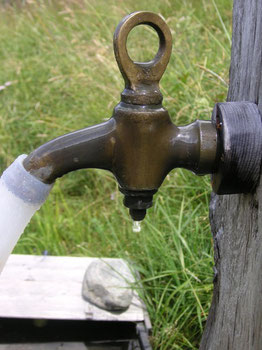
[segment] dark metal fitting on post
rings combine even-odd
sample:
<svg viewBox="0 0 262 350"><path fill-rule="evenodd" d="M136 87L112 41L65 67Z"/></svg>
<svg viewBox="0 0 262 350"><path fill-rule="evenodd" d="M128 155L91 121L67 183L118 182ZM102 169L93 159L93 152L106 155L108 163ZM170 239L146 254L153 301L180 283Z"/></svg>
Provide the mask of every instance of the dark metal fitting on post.
<svg viewBox="0 0 262 350"><path fill-rule="evenodd" d="M140 221L145 217L147 209L152 206L153 197L169 172L174 168L181 167L200 175L213 174L213 188L218 194L246 192L253 190L258 180L260 172L262 139L260 114L255 104L243 102L217 104L213 113L212 121L196 121L186 126L177 127L173 124L167 111L162 105L162 95L158 86L169 60L172 47L172 40L169 28L161 17L150 12L136 12L125 17L118 26L114 35L114 49L117 62L125 82L125 88L121 95L121 102L115 107L112 117L104 123L68 134L51 141L32 152L24 161L25 168L43 182L50 183L59 177L71 171L83 168L98 168L111 171L117 180L121 191L124 195L124 204L129 208L132 219ZM148 62L133 62L127 52L126 43L129 32L137 25L149 25L157 31L159 38L159 49L154 59Z"/></svg>
<svg viewBox="0 0 262 350"><path fill-rule="evenodd" d="M253 192L256 188L258 184L261 172L262 148L262 128L261 117L257 104L250 102L227 102L225 103L217 103L214 108L212 116L212 123L216 126L221 144L220 148L221 150L219 158L217 161L217 171L212 176L212 186L214 191L218 194L226 194L249 193Z"/></svg>

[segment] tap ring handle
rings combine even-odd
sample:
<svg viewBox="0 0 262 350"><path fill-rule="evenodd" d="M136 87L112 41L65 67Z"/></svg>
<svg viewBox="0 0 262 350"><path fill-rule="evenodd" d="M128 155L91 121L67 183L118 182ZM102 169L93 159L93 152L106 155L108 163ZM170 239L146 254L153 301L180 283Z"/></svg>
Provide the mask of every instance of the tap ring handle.
<svg viewBox="0 0 262 350"><path fill-rule="evenodd" d="M165 21L158 15L154 13L145 11L141 11L132 13L125 17L123 19L116 28L114 35L114 50L116 59L120 70L128 87L134 89L138 85L158 83L160 80L165 70L170 58L172 47L172 38L170 30ZM159 48L157 53L153 60L146 62L134 62L128 54L126 44L128 35L133 28L138 25L148 25L155 29L159 38Z"/></svg>

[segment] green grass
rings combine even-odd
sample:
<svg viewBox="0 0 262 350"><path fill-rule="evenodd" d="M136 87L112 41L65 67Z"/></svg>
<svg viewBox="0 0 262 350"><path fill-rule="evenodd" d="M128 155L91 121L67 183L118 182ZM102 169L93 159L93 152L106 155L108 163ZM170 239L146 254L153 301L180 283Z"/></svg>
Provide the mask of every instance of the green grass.
<svg viewBox="0 0 262 350"><path fill-rule="evenodd" d="M110 0L22 1L2 1L0 8L0 86L11 80L11 85L0 91L0 167L3 171L20 153L28 153L41 144L59 135L97 123L111 116L113 107L118 103L123 82L113 56L112 37L117 24L126 14L138 10L149 10L163 15L171 29L173 37L173 52L168 68L161 82L165 106L176 124L182 125L197 119L209 119L215 102L226 99L230 53L230 35L232 2L227 0L168 0L164 1L126 0ZM111 174L97 170L83 170L69 174L58 180L48 200L34 217L15 249L15 253L41 254L47 250L50 255L61 255L123 257L133 262L141 275L143 288L140 292L146 303L153 325L152 343L155 349L197 349L207 316L212 294L213 262L212 241L208 218L208 204L211 191L209 177L197 177L189 172L179 169L171 172L154 199L154 206L149 211L140 233L132 233L132 223L122 203L122 197ZM140 27L130 34L128 45L130 55L138 60L149 59L154 56L157 47L154 33L146 28Z"/></svg>

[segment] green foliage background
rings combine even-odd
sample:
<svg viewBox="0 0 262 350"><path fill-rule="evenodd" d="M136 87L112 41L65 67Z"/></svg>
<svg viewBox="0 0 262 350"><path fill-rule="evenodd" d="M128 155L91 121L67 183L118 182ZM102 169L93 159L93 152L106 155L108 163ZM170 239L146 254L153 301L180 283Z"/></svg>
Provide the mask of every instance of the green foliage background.
<svg viewBox="0 0 262 350"><path fill-rule="evenodd" d="M160 1L130 0L84 0L48 1L40 0L2 1L0 8L0 110L0 167L2 172L19 154L28 153L41 144L59 135L97 123L111 116L113 107L118 103L123 82L113 55L112 38L118 22L128 13L139 10L149 10L163 15L171 29L173 37L173 52L168 68L161 82L165 108L169 110L172 120L179 126L200 119L209 119L215 102L226 100L230 52L232 0L164 0ZM211 188L209 177L197 177L186 170L176 169L169 174L154 200L154 204L142 226L141 233L132 232L132 223L122 203L122 196L118 191L116 182L110 173L97 170L83 170L69 174L58 180L46 203L34 217L15 249L15 253L42 254L45 250L51 255L59 255L123 257L133 262L141 275L143 289L138 291L147 305L153 325L152 343L155 349L197 349L211 302L213 271L212 241L208 217L208 207ZM137 60L146 60L153 57L157 49L156 34L146 27L138 27L131 32L128 43L129 55Z"/></svg>

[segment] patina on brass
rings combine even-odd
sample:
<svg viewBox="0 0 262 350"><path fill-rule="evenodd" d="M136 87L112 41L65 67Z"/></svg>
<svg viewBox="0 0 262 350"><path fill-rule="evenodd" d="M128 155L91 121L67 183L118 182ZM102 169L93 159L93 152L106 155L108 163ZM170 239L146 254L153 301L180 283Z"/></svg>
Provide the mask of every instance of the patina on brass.
<svg viewBox="0 0 262 350"><path fill-rule="evenodd" d="M65 135L51 141L41 146L30 154L24 161L24 165L27 170L43 182L52 183L57 178L71 171L83 168L98 168L111 171L118 181L120 190L125 196L124 203L130 210L130 214L134 220L141 220L145 217L147 209L152 206L152 198L168 173L174 168L179 167L188 169L199 175L215 172L218 154L217 132L215 126L209 121L198 121L186 126L178 127L173 124L167 111L162 105L162 95L159 88L159 82L166 68L170 57L172 46L172 39L170 31L167 25L161 17L151 12L135 12L125 17L118 26L114 35L114 44L115 56L121 72L125 81L125 88L121 95L121 102L115 107L112 117L104 123ZM129 32L137 25L149 25L155 29L159 37L159 49L154 59L148 62L133 62L128 55L126 44Z"/></svg>

